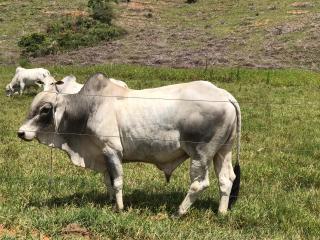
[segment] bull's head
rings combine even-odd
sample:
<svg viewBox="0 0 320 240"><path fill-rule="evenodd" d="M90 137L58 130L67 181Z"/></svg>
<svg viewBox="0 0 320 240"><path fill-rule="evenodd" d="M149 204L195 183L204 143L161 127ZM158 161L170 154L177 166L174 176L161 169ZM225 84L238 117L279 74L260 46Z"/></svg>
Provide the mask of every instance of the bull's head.
<svg viewBox="0 0 320 240"><path fill-rule="evenodd" d="M65 107L60 107L64 100L64 94L58 94L63 92L66 85L64 81L58 81L50 84L47 89L37 95L32 102L30 111L26 120L23 125L19 128L18 133L18 137L24 140L29 141L33 140L34 138L45 144L51 144L53 140L53 136L58 129L59 128L59 124L65 110Z"/></svg>
<svg viewBox="0 0 320 240"><path fill-rule="evenodd" d="M48 142L50 137L53 133L55 129L54 124L54 114L55 114L54 110L56 106L56 93L50 92L40 92L33 101L27 118L23 125L19 128L18 133L18 137L24 140L29 141L33 140L35 138L42 142Z"/></svg>

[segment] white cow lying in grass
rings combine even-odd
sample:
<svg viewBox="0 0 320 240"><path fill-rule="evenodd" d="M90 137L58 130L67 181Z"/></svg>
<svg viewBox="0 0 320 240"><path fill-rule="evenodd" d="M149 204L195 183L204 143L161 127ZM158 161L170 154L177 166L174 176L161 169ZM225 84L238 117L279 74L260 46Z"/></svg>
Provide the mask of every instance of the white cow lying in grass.
<svg viewBox="0 0 320 240"><path fill-rule="evenodd" d="M47 82L51 82L51 83L47 85L44 82L44 91L51 92L57 92L61 94L74 94L79 92L83 86L83 84L81 84L76 81L76 77L74 75L70 75L65 77L61 80L60 81L56 81L52 76L48 76L45 80L47 80ZM128 87L126 83L120 80L112 79L114 78L109 78L110 81L121 87L128 89Z"/></svg>
<svg viewBox="0 0 320 240"><path fill-rule="evenodd" d="M53 82L49 82L53 79L46 77L50 76L50 72L47 70L43 68L26 69L21 67L17 67L15 75L12 80L6 87L6 94L7 96L11 96L17 92L21 95L23 92L25 88L32 86L36 86L40 87L42 82L44 85L48 85L52 83Z"/></svg>

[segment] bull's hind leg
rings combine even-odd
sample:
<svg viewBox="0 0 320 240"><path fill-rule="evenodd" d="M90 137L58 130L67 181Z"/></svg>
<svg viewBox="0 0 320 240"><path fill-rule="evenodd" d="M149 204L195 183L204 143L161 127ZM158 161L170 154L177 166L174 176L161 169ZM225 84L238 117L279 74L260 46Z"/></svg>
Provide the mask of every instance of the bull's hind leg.
<svg viewBox="0 0 320 240"><path fill-rule="evenodd" d="M222 214L224 214L227 212L230 195L230 194L235 176L232 165L232 144L227 144L222 147L217 153L214 158L214 166L216 174L218 178L220 193L220 202L218 212Z"/></svg>
<svg viewBox="0 0 320 240"><path fill-rule="evenodd" d="M195 201L198 197L200 193L206 189L209 185L209 163L212 161L207 161L207 159L205 158L202 158L198 159L192 159L191 162L190 172L191 184L188 192L185 198L179 207L179 211L178 212L179 216L181 216L185 214L190 207Z"/></svg>

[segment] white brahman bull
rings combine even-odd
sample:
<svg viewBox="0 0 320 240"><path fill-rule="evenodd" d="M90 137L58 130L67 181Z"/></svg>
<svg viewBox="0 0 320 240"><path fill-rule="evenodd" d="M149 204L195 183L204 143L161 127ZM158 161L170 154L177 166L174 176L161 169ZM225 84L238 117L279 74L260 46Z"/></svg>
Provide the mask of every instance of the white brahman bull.
<svg viewBox="0 0 320 240"><path fill-rule="evenodd" d="M6 87L6 94L7 96L11 96L17 92L21 95L23 92L25 88L32 86L36 86L40 87L42 82L45 85L49 85L52 83L49 78L46 77L50 76L50 72L47 70L43 68L39 68L27 69L21 67L17 67L16 72L12 80Z"/></svg>
<svg viewBox="0 0 320 240"><path fill-rule="evenodd" d="M28 117L23 125L19 128L18 135L21 139L28 140L36 139L43 143L66 151L74 164L83 167L92 169L103 173L110 197L116 197L116 207L120 210L124 208L122 195L123 181L123 173L122 164L128 162L144 162L154 164L168 176L184 161L190 157L190 173L191 183L190 188L178 211L179 216L185 214L194 201L198 198L199 194L209 186L209 169L212 162L219 182L220 196L219 213L225 213L230 205L236 198L239 190L240 178L239 158L241 117L239 105L233 96L225 90L221 89L206 81L198 81L167 86L151 89L135 90L122 87L100 74L96 74L88 80L79 93L70 95L57 94L64 89L56 89L56 92L40 92L33 100ZM237 160L235 173L232 167L232 146L237 134Z"/></svg>

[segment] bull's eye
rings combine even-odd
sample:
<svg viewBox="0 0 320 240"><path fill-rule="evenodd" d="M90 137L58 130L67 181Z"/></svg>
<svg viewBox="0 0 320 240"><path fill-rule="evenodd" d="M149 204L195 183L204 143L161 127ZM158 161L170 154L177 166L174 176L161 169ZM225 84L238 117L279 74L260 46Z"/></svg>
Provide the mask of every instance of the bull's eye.
<svg viewBox="0 0 320 240"><path fill-rule="evenodd" d="M52 108L51 105L47 105L45 106L40 109L40 115L46 115L50 113Z"/></svg>
<svg viewBox="0 0 320 240"><path fill-rule="evenodd" d="M53 111L52 110L53 108L51 104L48 103L46 104L40 108L39 113L39 117L38 119L39 123L46 125L51 123L49 122L53 121L52 120Z"/></svg>

